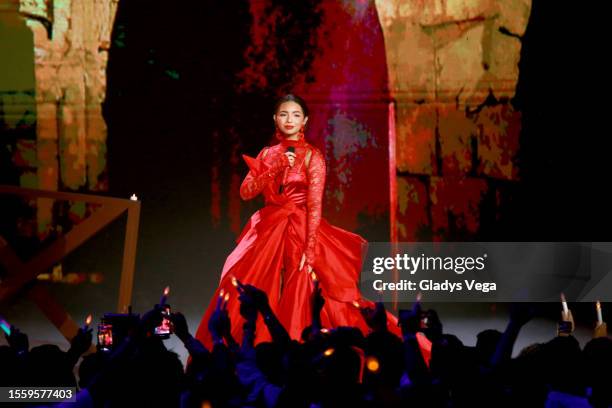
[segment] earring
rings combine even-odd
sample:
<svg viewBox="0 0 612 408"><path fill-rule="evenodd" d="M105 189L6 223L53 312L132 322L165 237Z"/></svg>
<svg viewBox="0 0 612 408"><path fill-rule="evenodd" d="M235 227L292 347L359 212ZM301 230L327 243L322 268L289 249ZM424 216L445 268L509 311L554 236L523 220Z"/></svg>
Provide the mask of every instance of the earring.
<svg viewBox="0 0 612 408"><path fill-rule="evenodd" d="M299 131L298 135L299 139L304 139L305 136L304 135L305 126L302 126Z"/></svg>

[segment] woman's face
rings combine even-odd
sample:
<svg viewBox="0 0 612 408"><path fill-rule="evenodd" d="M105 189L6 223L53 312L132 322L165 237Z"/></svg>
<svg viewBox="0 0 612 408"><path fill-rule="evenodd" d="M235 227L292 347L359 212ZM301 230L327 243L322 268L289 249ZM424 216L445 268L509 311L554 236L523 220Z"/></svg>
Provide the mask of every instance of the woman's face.
<svg viewBox="0 0 612 408"><path fill-rule="evenodd" d="M288 101L281 104L273 118L278 129L287 137L293 136L299 133L300 129L305 125L308 119L304 114L300 105L292 101Z"/></svg>

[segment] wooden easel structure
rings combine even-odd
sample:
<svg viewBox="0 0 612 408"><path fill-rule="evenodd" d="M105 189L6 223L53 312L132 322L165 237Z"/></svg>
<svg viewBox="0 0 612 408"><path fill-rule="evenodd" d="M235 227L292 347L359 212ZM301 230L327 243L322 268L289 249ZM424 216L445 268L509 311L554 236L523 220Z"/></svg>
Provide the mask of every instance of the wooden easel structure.
<svg viewBox="0 0 612 408"><path fill-rule="evenodd" d="M140 201L107 197L93 195L21 188L13 186L0 185L0 195L13 195L31 198L47 198L59 200L88 202L102 205L93 214L75 226L27 262L21 261L9 244L0 235L0 262L7 271L7 275L0 283L0 304L7 302L29 283L35 283L26 291L26 296L35 303L38 307L69 341L76 334L79 326L69 315L61 304L56 301L43 285L35 280L38 275L47 271L103 228L127 211L127 222L117 309L120 314L126 312L131 300L132 293L140 211Z"/></svg>

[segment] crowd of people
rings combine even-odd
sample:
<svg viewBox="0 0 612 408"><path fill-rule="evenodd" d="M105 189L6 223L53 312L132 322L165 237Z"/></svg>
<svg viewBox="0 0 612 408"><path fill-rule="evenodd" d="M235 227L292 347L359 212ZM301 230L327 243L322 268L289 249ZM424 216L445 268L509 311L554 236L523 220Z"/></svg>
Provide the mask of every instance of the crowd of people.
<svg viewBox="0 0 612 408"><path fill-rule="evenodd" d="M72 407L428 407L608 407L612 405L609 369L612 362L612 341L607 335L590 340L583 349L571 334L556 336L546 343L532 344L513 358L513 347L520 330L533 316L534 310L531 304L513 304L505 331L486 330L478 334L475 347L467 347L454 335L446 333L435 310L424 310L419 302L399 314L402 339L387 330L387 314L382 303L362 307L361 312L370 330L368 334L352 327L321 328L320 314L325 300L321 289L315 286L310 303L312 320L299 339L292 339L271 310L266 293L251 285L241 285L239 298L243 338L240 345L232 338L226 299L220 296L208 326L215 345L209 350L191 335L185 318L180 312L169 315L174 331L190 354L185 368L176 353L169 351L154 330L165 318L163 305L158 305L137 319L126 335L111 348L98 348L97 352L86 354L92 345L92 329L80 329L66 353L53 344L29 348L27 335L12 326L7 346L0 346L0 387L77 386L77 402L62 404ZM256 330L268 330L273 341L254 344ZM417 336L425 336L431 343L431 352L424 353ZM78 377L73 373L78 364Z"/></svg>

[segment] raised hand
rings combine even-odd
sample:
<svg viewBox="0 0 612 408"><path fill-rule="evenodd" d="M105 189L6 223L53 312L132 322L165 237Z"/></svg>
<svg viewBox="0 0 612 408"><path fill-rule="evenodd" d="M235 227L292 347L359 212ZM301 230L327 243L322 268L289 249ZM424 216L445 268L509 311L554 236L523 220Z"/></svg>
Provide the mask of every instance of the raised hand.
<svg viewBox="0 0 612 408"><path fill-rule="evenodd" d="M314 335L318 335L322 327L321 321L320 314L325 302L318 280L314 280L314 285L313 292L311 296L311 306L312 332Z"/></svg>
<svg viewBox="0 0 612 408"><path fill-rule="evenodd" d="M144 335L147 333L151 333L155 328L161 324L163 319L162 314L163 309L162 306L156 304L153 309L147 312L142 316L140 324L140 334Z"/></svg>
<svg viewBox="0 0 612 408"><path fill-rule="evenodd" d="M190 335L188 327L185 316L179 312L173 312L169 317L169 318L173 324L175 333L180 340L184 342L188 339Z"/></svg>
<svg viewBox="0 0 612 408"><path fill-rule="evenodd" d="M79 328L76 335L73 338L71 342L71 348L74 352L80 356L87 351L91 347L92 343L92 329L90 328L83 330L83 328Z"/></svg>
<svg viewBox="0 0 612 408"><path fill-rule="evenodd" d="M509 322L497 345L496 349L489 363L491 367L497 367L502 363L510 360L512 355L512 351L516 340L523 325L525 324L535 316L536 310L535 306L533 304L525 303L513 303L510 308L510 317Z"/></svg>
<svg viewBox="0 0 612 408"><path fill-rule="evenodd" d="M220 296L217 302L217 305L214 311L209 320L208 325L209 330L215 342L220 341L231 332L231 323L227 309L227 302Z"/></svg>
<svg viewBox="0 0 612 408"><path fill-rule="evenodd" d="M286 330L278 320L269 304L268 298L265 292L250 284L242 284L237 281L237 287L240 294L241 300L245 306L241 306L241 314L246 318L245 314L250 317L253 317L254 311L251 309L255 308L261 314L274 342L285 344L290 342L290 338Z"/></svg>
<svg viewBox="0 0 612 408"><path fill-rule="evenodd" d="M244 284L246 285L242 285L242 289L247 296L252 300L253 304L257 309L258 311L262 313L266 311L270 308L268 299L267 294L263 291L254 286L249 284Z"/></svg>
<svg viewBox="0 0 612 408"><path fill-rule="evenodd" d="M385 308L383 302L376 302L374 309L370 307L361 308L361 313L365 320L367 325L374 331L381 331L386 330L387 326L387 317Z"/></svg>
<svg viewBox="0 0 612 408"><path fill-rule="evenodd" d="M315 280L314 287L312 295L312 311L313 315L319 316L322 309L325 303L325 299L322 295L322 291L318 280Z"/></svg>
<svg viewBox="0 0 612 408"><path fill-rule="evenodd" d="M237 287L239 294L238 299L240 302L240 313L247 321L252 322L256 321L258 312L258 308L255 300L252 295L252 291L246 291L245 286L239 283Z"/></svg>
<svg viewBox="0 0 612 408"><path fill-rule="evenodd" d="M399 316L398 323L401 328L403 336L414 335L419 331L422 313L421 305L418 301L413 304L413 308L409 310L399 310Z"/></svg>
<svg viewBox="0 0 612 408"><path fill-rule="evenodd" d="M11 325L10 335L6 335L7 341L10 346L14 349L16 353L20 354L25 353L29 350L29 341L28 336L13 325Z"/></svg>
<svg viewBox="0 0 612 408"><path fill-rule="evenodd" d="M607 326L606 322L604 322L597 324L594 329L593 338L606 337L608 336Z"/></svg>
<svg viewBox="0 0 612 408"><path fill-rule="evenodd" d="M84 330L83 328L78 328L76 335L72 338L70 347L67 353L67 357L70 364L73 368L75 366L79 359L84 353L88 351L92 344L92 329L90 328Z"/></svg>
<svg viewBox="0 0 612 408"><path fill-rule="evenodd" d="M427 317L427 324L423 331L429 340L433 342L441 338L443 333L443 327L440 319L437 313L437 311L433 309L429 309L423 314L426 319Z"/></svg>
<svg viewBox="0 0 612 408"><path fill-rule="evenodd" d="M569 311L566 313L562 311L561 314L561 320L558 324L558 329L557 334L560 336L570 336L574 332L575 326L573 316L571 310L567 310Z"/></svg>

